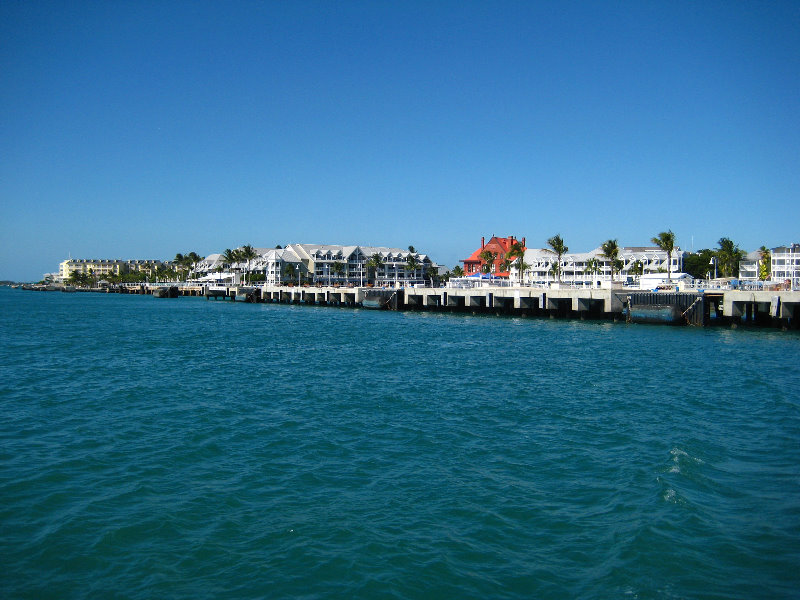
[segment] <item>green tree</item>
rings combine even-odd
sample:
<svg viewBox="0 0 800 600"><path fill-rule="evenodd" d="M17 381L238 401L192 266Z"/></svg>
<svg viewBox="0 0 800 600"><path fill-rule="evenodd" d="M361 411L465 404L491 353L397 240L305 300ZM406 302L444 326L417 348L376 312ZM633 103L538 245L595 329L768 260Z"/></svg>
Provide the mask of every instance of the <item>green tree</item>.
<svg viewBox="0 0 800 600"><path fill-rule="evenodd" d="M341 278L341 277L345 270L345 266L341 261L336 261L331 265L331 269L334 275L337 279Z"/></svg>
<svg viewBox="0 0 800 600"><path fill-rule="evenodd" d="M175 257L173 261L180 272L187 266L186 259L184 255L180 253L176 253Z"/></svg>
<svg viewBox="0 0 800 600"><path fill-rule="evenodd" d="M197 264L203 260L203 257L199 256L196 252L192 251L186 255L187 264L188 263L190 268L190 272L196 272Z"/></svg>
<svg viewBox="0 0 800 600"><path fill-rule="evenodd" d="M484 261L481 267L481 272L489 274L492 272L492 267L496 258L496 253L492 252L486 248L478 255L481 260Z"/></svg>
<svg viewBox="0 0 800 600"><path fill-rule="evenodd" d="M667 283L671 282L671 257L674 250L675 238L675 234L670 230L659 233L657 237L651 238L651 242L667 253Z"/></svg>
<svg viewBox="0 0 800 600"><path fill-rule="evenodd" d="M556 253L557 260L551 268L551 272L556 275L559 283L560 283L562 270L561 263L562 256L568 252L568 248L559 234L556 235L548 239L547 243L550 247L552 252Z"/></svg>
<svg viewBox="0 0 800 600"><path fill-rule="evenodd" d="M413 245L409 245L408 247L408 251L413 254L416 254L416 251L414 246Z"/></svg>
<svg viewBox="0 0 800 600"><path fill-rule="evenodd" d="M288 263L284 266L283 273L289 278L290 282L297 274L298 282L298 286L300 283L299 272L299 268L292 263Z"/></svg>
<svg viewBox="0 0 800 600"><path fill-rule="evenodd" d="M714 252L709 249L701 249L694 253L686 255L683 261L683 271L697 279L705 279L709 277L709 272L711 268L711 260L714 256Z"/></svg>
<svg viewBox="0 0 800 600"><path fill-rule="evenodd" d="M718 244L719 248L715 252L718 261L719 271L723 277L734 277L738 276L739 270L739 262L744 258L745 254L731 239L725 237L718 239Z"/></svg>
<svg viewBox="0 0 800 600"><path fill-rule="evenodd" d="M368 271L372 269L373 275L373 282L377 284L377 280L378 276L377 273L379 268L383 267L383 259L379 253L375 253L367 260L366 264Z"/></svg>
<svg viewBox="0 0 800 600"><path fill-rule="evenodd" d="M83 273L76 271L72 271L67 279L67 283L74 286L80 286L84 285L85 278Z"/></svg>
<svg viewBox="0 0 800 600"><path fill-rule="evenodd" d="M435 287L436 283L440 278L439 273L437 268L430 264L425 271L425 274L429 280L430 279L432 287Z"/></svg>
<svg viewBox="0 0 800 600"><path fill-rule="evenodd" d="M763 246L759 249L760 259L758 267L758 276L760 280L765 281L771 279L771 250L765 246Z"/></svg>
<svg viewBox="0 0 800 600"><path fill-rule="evenodd" d="M413 254L409 255L406 261L405 269L415 274L421 263L419 261Z"/></svg>
<svg viewBox="0 0 800 600"><path fill-rule="evenodd" d="M226 249L222 256L224 266L225 264L233 273L234 265L240 261L239 250Z"/></svg>
<svg viewBox="0 0 800 600"><path fill-rule="evenodd" d="M520 286L522 283L524 271L530 267L524 261L524 255L525 249L521 243L515 240L512 244L506 256L506 257L512 261L518 272Z"/></svg>
<svg viewBox="0 0 800 600"><path fill-rule="evenodd" d="M591 258L587 260L585 270L584 268L584 273L591 274L597 274L601 272L601 264L599 260L595 258Z"/></svg>
<svg viewBox="0 0 800 600"><path fill-rule="evenodd" d="M249 282L250 264L252 260L258 257L258 254L255 250L251 245L248 244L243 246L239 251L239 256L240 260L245 261L246 265L246 277L245 279L246 283Z"/></svg>
<svg viewBox="0 0 800 600"><path fill-rule="evenodd" d="M457 277L455 278L463 277L464 273L463 268L459 265L457 265L452 269L451 273L452 277Z"/></svg>
<svg viewBox="0 0 800 600"><path fill-rule="evenodd" d="M620 248L619 247L616 239L610 239L601 244L601 253L603 257L609 260L611 268L611 280L614 281L614 272L619 270L618 267L620 266L619 255Z"/></svg>

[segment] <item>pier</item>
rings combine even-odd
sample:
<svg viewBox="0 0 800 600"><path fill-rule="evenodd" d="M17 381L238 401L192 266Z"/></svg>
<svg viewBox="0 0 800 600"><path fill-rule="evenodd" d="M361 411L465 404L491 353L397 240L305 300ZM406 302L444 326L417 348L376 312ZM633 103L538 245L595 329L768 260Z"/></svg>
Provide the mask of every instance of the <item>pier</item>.
<svg viewBox="0 0 800 600"><path fill-rule="evenodd" d="M105 293L146 294L161 297L195 296L207 299L346 307L362 307L393 310L424 311L572 319L587 319L702 326L712 325L778 327L785 329L800 329L800 291L779 290L759 291L716 289L673 291L657 291L618 287L603 289L513 286L388 288L335 286L213 285L160 283L156 284L130 284L105 288L71 288L63 286L28 286L24 288L45 291L88 291Z"/></svg>
<svg viewBox="0 0 800 600"><path fill-rule="evenodd" d="M336 306L368 306L373 308L556 318L593 319L633 322L646 322L706 326L715 324L732 325L751 325L797 329L800 324L800 291L765 291L707 290L677 292L673 291L652 291L622 288L602 289L569 289L522 287L436 288L379 288L311 286L306 287L268 286L259 287L260 296L257 301Z"/></svg>

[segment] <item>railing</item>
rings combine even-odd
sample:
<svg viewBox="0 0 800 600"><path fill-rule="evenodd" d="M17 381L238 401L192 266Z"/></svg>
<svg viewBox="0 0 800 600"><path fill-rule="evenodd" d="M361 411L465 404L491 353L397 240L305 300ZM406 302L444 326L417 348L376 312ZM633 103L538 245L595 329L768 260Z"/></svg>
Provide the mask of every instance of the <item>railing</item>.
<svg viewBox="0 0 800 600"><path fill-rule="evenodd" d="M688 289L707 290L718 290L723 291L727 290L738 291L775 291L790 290L792 286L788 286L784 283L768 281L738 280L704 280L696 279L691 282L686 283L684 287Z"/></svg>

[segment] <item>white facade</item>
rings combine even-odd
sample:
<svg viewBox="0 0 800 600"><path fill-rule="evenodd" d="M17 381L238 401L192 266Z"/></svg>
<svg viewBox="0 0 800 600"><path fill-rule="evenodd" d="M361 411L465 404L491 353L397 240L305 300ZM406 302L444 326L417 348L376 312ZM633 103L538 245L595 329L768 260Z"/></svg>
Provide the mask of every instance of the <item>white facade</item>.
<svg viewBox="0 0 800 600"><path fill-rule="evenodd" d="M230 263L225 260L222 254L216 253L210 255L198 263L195 270L198 280L218 283L239 284L245 281L247 274L262 274L265 282L271 285L277 285L281 283L296 280L296 269L301 266L301 262L296 253L289 249L253 248L257 256L249 261ZM291 276L286 269L287 265L294 265Z"/></svg>
<svg viewBox="0 0 800 600"><path fill-rule="evenodd" d="M771 280L776 283L783 283L789 281L792 289L800 289L800 244L795 243L788 246L782 246L771 249Z"/></svg>
<svg viewBox="0 0 800 600"><path fill-rule="evenodd" d="M324 245L306 244L292 244L286 247L299 256L307 272L311 274L314 282L363 285L374 279L375 285L401 285L424 282L425 273L433 264L427 255L398 248L359 246ZM368 267L368 263L375 254L381 258L381 266L374 270L374 277L371 277L373 269ZM412 256L419 266L412 270L407 268L408 262ZM337 272L337 264L341 266L341 273Z"/></svg>
<svg viewBox="0 0 800 600"><path fill-rule="evenodd" d="M259 254L258 258L254 259L251 263L252 272L264 273L264 282L269 285L278 285L295 277L298 268L302 271L302 264L300 259L295 252L288 248L286 249L271 249ZM293 277L287 269L290 264L295 275Z"/></svg>
<svg viewBox="0 0 800 600"><path fill-rule="evenodd" d="M574 285L595 286L611 281L611 261L602 255L602 249L599 247L587 253L569 253L562 255L560 264L561 282ZM667 272L667 253L656 247L622 247L619 253L619 258L622 263L621 271L614 271L614 281L624 281L640 269L645 273ZM527 249L523 260L528 266L523 275L523 285L549 284L559 280L553 269L558 257L551 249ZM671 273L679 273L682 268L682 251L676 246L671 255ZM512 266L510 279L515 282L519 276L516 267ZM591 261L597 261L598 272L588 267Z"/></svg>
<svg viewBox="0 0 800 600"><path fill-rule="evenodd" d="M299 269L303 280L318 283L345 285L364 285L373 280L377 285L423 283L428 267L435 266L427 255L398 248L307 244L291 244L282 249L255 248L258 256L247 263L243 262L228 264L220 254L212 254L197 264L196 272L201 280L236 284L242 282L244 272L264 274L263 281L269 285L297 282L297 269ZM366 266L374 254L381 258L381 265L376 269ZM413 256L419 266L412 270L408 269L408 259Z"/></svg>
<svg viewBox="0 0 800 600"><path fill-rule="evenodd" d="M759 267L761 263L761 255L760 251L754 251L747 254L745 258L739 262L739 279L745 281L757 281L759 278Z"/></svg>

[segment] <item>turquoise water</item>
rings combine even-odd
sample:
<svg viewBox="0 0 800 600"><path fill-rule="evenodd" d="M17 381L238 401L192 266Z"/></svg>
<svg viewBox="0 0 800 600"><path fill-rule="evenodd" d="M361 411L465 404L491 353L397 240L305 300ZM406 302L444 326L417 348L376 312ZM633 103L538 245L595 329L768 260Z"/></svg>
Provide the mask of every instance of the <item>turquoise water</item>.
<svg viewBox="0 0 800 600"><path fill-rule="evenodd" d="M588 322L409 313L109 295L45 293L0 289L0 553L2 598L787 598L800 596L800 336L788 331L677 328Z"/></svg>

